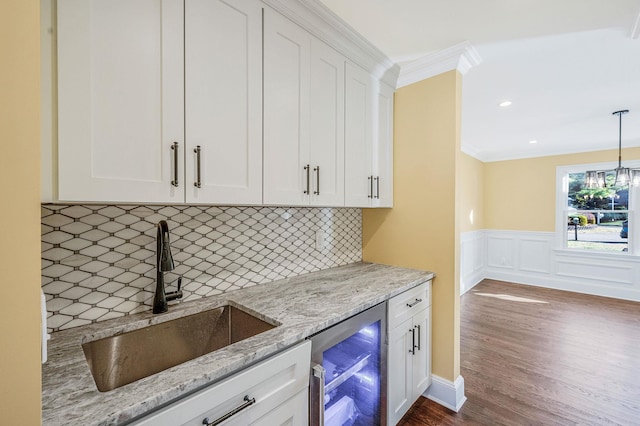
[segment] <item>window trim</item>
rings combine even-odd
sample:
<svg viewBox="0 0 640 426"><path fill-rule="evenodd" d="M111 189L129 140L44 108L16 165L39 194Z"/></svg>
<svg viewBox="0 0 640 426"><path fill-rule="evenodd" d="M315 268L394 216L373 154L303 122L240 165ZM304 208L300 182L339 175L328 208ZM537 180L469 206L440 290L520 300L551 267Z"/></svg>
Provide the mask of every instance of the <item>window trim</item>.
<svg viewBox="0 0 640 426"><path fill-rule="evenodd" d="M628 215L629 220L628 239L628 252L608 252L567 247L566 215L568 192L568 173L580 173L589 170L613 170L618 166L618 162L604 162L602 163L593 163L556 166L556 219L555 246L554 251L564 253L608 255L615 256L636 256L640 257L640 232L634 232L633 225L640 223L640 212L638 206L640 202L640 187L629 186ZM640 160L623 161L623 167L636 168L640 168Z"/></svg>

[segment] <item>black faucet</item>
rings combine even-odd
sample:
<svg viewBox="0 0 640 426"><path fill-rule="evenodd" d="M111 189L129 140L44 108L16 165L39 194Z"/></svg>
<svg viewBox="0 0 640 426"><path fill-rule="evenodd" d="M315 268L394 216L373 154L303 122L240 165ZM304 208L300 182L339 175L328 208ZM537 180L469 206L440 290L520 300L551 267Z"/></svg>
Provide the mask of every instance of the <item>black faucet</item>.
<svg viewBox="0 0 640 426"><path fill-rule="evenodd" d="M164 272L174 270L174 265L170 247L168 226L166 221L162 220L157 224L157 274L156 289L153 304L153 314L167 312L168 308L168 301L182 298L183 294L181 290L181 284L182 278L178 277L177 287L177 291L166 293L164 282Z"/></svg>

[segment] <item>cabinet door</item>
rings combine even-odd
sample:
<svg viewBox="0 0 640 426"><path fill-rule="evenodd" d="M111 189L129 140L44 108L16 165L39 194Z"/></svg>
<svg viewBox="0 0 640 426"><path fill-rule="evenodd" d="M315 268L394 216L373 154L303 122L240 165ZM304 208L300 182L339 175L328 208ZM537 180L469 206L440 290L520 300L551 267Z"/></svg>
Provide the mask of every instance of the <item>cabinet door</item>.
<svg viewBox="0 0 640 426"><path fill-rule="evenodd" d="M413 316L413 325L415 330L417 347L416 346L415 354L412 358L413 365L412 380L412 401L416 401L428 387L431 383L431 341L430 325L431 309L430 307Z"/></svg>
<svg viewBox="0 0 640 426"><path fill-rule="evenodd" d="M310 99L310 160L312 172L311 204L325 206L344 206L344 68L345 60L343 56L322 42L314 38L311 44L311 76Z"/></svg>
<svg viewBox="0 0 640 426"><path fill-rule="evenodd" d="M374 175L376 176L375 189L375 196L374 200L377 207L393 207L393 112L394 92L392 88L384 83L380 83L377 99L377 115L378 119L376 140L374 156Z"/></svg>
<svg viewBox="0 0 640 426"><path fill-rule="evenodd" d="M308 187L311 192L311 171L309 161L309 107L310 51L311 36L302 28L268 8L264 9L264 69L263 73L264 95L264 145L263 200L265 204L283 204L300 205L309 203Z"/></svg>
<svg viewBox="0 0 640 426"><path fill-rule="evenodd" d="M413 326L413 322L410 318L390 331L388 336L389 340L388 349L388 411L388 425L396 425L401 418L406 413L413 403L412 368L412 355L409 351L412 347L412 335L411 330Z"/></svg>
<svg viewBox="0 0 640 426"><path fill-rule="evenodd" d="M58 199L62 201L138 202L183 202L184 186L181 177L177 188L171 184L175 174L172 145L177 142L181 152L183 148L184 79L183 74L183 0L59 0L57 4L58 74ZM179 165L178 176L184 171Z"/></svg>
<svg viewBox="0 0 640 426"><path fill-rule="evenodd" d="M298 403L304 398L304 406L308 405L308 394L311 346L311 341L305 341L292 348L273 356L206 388L170 404L132 423L137 426L195 426L206 424L205 419L211 422L232 413L230 418L223 424L242 426L254 424L267 425L282 424L277 422L269 423L268 419L276 419L286 424L287 419L296 419L295 426L301 417L300 407L287 402L294 400ZM308 420L305 410L304 421Z"/></svg>
<svg viewBox="0 0 640 426"><path fill-rule="evenodd" d="M308 426L309 420L309 413L308 408L309 404L308 397L308 389L306 388L270 412L266 414L250 424L250 426ZM237 426L245 426L247 423L241 423Z"/></svg>
<svg viewBox="0 0 640 426"><path fill-rule="evenodd" d="M367 207L371 205L371 201L373 185L372 160L372 109L372 79L369 73L347 61L346 65L345 98L345 205L353 207Z"/></svg>
<svg viewBox="0 0 640 426"><path fill-rule="evenodd" d="M258 204L262 202L262 10L257 0L185 0L185 82L186 202L191 203ZM200 146L200 188L196 184L198 172L197 156L195 149Z"/></svg>

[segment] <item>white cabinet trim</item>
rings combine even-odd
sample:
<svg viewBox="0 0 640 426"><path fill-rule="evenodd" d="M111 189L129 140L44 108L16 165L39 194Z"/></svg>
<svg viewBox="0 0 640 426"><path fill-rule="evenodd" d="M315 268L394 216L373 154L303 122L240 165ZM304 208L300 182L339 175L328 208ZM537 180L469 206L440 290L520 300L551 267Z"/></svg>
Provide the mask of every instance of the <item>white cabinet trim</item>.
<svg viewBox="0 0 640 426"><path fill-rule="evenodd" d="M328 8L318 0L302 0L298 1L282 0L263 0L264 3L270 6L283 15L289 18L318 38L334 48L348 58L393 88L395 88L400 71L400 67L389 59L377 48L340 19Z"/></svg>

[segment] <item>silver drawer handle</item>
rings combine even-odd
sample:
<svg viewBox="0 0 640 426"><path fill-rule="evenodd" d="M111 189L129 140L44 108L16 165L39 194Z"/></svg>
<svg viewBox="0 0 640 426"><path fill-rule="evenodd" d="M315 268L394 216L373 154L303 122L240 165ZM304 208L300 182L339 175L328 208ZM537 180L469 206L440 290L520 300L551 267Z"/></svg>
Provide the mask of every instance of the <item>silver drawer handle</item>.
<svg viewBox="0 0 640 426"><path fill-rule="evenodd" d="M306 178L306 189L302 192L305 194L310 194L310 165L307 164L307 165L303 167L304 172L305 170Z"/></svg>
<svg viewBox="0 0 640 426"><path fill-rule="evenodd" d="M414 302L410 303L407 303L406 306L411 308L412 307L416 305L421 302L422 302L422 299L420 299L416 298Z"/></svg>
<svg viewBox="0 0 640 426"><path fill-rule="evenodd" d="M196 155L196 181L194 182L194 186L198 188L201 188L201 147L202 146L198 145L194 148L194 152Z"/></svg>
<svg viewBox="0 0 640 426"><path fill-rule="evenodd" d="M313 169L316 173L316 191L314 191L314 195L320 195L320 168L318 165L317 167Z"/></svg>
<svg viewBox="0 0 640 426"><path fill-rule="evenodd" d="M243 410L252 405L256 402L255 398L251 398L247 395L245 395L244 398L245 403L244 403L226 414L220 417L212 422L210 422L208 416L202 420L202 424L208 426L213 426L217 425L221 423Z"/></svg>
<svg viewBox="0 0 640 426"><path fill-rule="evenodd" d="M376 182L376 194L375 198L378 199L380 198L380 180L379 176L374 178Z"/></svg>
<svg viewBox="0 0 640 426"><path fill-rule="evenodd" d="M415 340L415 328L412 328L408 331L412 333L412 349L409 350L409 353L412 353L410 354L415 355L415 347L416 349Z"/></svg>
<svg viewBox="0 0 640 426"><path fill-rule="evenodd" d="M171 186L178 187L179 184L178 179L178 142L173 142L172 146L171 144L171 149L173 153L173 169L174 177L171 182Z"/></svg>

